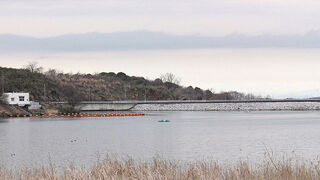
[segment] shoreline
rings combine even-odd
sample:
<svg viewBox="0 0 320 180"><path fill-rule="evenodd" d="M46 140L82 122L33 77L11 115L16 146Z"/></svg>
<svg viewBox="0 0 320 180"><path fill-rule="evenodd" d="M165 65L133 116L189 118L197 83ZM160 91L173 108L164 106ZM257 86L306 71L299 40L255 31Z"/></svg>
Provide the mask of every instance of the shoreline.
<svg viewBox="0 0 320 180"><path fill-rule="evenodd" d="M166 111L170 112L177 111L191 111L222 112L236 112L273 111L320 111L320 102L255 102L253 103L182 103L160 104L134 104L131 108L127 109L113 110L99 110L94 112L126 112L124 111L140 112L157 111L162 112ZM0 105L0 118L6 118L12 116L24 116L29 115L20 110L8 105ZM57 109L52 110L52 108L45 108L45 111L42 112L42 114L49 115L55 115L59 113ZM87 110L83 110L80 112L92 112Z"/></svg>

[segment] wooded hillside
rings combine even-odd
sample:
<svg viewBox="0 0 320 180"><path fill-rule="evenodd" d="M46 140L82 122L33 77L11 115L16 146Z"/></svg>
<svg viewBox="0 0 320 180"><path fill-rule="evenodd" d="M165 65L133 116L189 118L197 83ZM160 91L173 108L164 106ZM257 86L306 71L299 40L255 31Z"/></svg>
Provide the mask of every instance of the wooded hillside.
<svg viewBox="0 0 320 180"><path fill-rule="evenodd" d="M122 72L116 73L108 72L110 73L104 72L96 74L66 74L52 69L48 71L44 72L34 67L29 67L25 69L19 69L0 67L0 86L1 92L30 92L31 99L37 101L67 101L71 102L80 101L91 101L128 100L212 100L225 99L229 100L234 99L251 99L255 97L252 95L247 95L236 92L231 92L215 93L208 90L204 90L197 87L183 87L177 84L170 82L163 82L168 80L163 78L162 79L148 80L142 77L129 76Z"/></svg>

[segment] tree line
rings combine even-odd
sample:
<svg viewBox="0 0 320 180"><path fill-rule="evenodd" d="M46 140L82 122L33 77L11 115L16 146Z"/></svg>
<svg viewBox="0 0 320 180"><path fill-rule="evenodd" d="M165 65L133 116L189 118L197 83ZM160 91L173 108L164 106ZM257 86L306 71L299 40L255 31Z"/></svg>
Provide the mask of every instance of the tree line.
<svg viewBox="0 0 320 180"><path fill-rule="evenodd" d="M5 68L0 68L0 87L1 93L6 92L30 92L31 98L37 101L66 101L73 105L77 104L80 101L100 101L123 100L238 100L261 99L267 97L262 97L251 94L242 93L235 91L223 92L217 93L209 89L205 90L198 87L189 86L185 87L181 85L181 79L172 73L161 74L158 79L152 80L146 79L142 77L129 76L122 72L117 73L109 72L104 72L92 74L76 73L64 73L58 70L50 69L46 71L36 62L29 62L23 69Z"/></svg>

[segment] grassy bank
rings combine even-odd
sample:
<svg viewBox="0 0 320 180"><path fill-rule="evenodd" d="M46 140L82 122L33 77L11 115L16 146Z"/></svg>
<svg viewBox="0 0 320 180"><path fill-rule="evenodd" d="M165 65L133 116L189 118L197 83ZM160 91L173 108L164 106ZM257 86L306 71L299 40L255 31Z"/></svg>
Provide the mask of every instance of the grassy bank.
<svg viewBox="0 0 320 180"><path fill-rule="evenodd" d="M65 168L58 168L52 165L50 165L36 169L29 169L27 168L15 171L8 170L4 167L0 168L0 179L48 179L52 180L61 179L65 180L70 179L90 179L115 179L113 180L131 179L148 180L152 179L183 180L187 179L194 180L205 180L209 179L226 180L234 180L238 179L243 180L265 180L269 179L286 180L290 179L303 180L311 180L320 179L320 170L319 163L303 162L292 160L287 160L275 161L270 159L258 164L254 164L241 161L233 165L223 165L213 161L199 161L192 163L184 163L167 160L155 159L151 162L147 162L130 159L123 161L114 158L112 159L106 159L102 161L98 161L91 169L81 168L77 168L73 166Z"/></svg>

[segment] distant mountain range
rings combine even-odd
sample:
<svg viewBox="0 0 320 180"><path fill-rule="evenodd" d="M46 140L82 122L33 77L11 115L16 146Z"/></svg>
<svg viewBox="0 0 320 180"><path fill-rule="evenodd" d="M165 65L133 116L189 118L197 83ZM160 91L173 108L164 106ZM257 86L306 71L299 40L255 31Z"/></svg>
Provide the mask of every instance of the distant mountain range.
<svg viewBox="0 0 320 180"><path fill-rule="evenodd" d="M70 34L46 38L37 38L33 37L8 34L4 34L0 35L0 51L97 51L120 50L135 50L158 49L175 49L198 48L262 48L266 47L287 48L320 48L320 31L313 31L303 35L268 35L248 36L240 34L231 34L226 36L218 37L185 36L173 35L158 32L142 31L134 31L130 32L98 33Z"/></svg>

